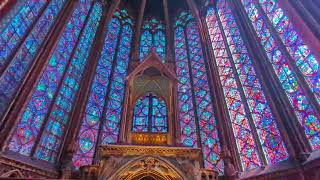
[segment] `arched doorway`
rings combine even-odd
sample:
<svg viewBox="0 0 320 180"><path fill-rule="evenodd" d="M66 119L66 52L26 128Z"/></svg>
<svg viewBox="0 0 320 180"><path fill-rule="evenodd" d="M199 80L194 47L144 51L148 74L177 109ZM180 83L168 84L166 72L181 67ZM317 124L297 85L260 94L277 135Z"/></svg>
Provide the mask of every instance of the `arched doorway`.
<svg viewBox="0 0 320 180"><path fill-rule="evenodd" d="M128 180L176 180L187 179L183 171L178 167L174 165L166 159L158 156L141 156L135 158L124 164L111 174L108 179L113 180L119 179ZM109 167L105 166L104 172L110 171Z"/></svg>

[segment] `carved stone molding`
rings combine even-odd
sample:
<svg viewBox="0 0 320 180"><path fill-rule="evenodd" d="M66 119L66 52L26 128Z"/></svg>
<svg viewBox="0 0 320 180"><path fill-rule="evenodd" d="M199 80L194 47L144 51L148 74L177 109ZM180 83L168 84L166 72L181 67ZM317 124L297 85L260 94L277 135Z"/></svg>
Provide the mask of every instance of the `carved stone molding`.
<svg viewBox="0 0 320 180"><path fill-rule="evenodd" d="M196 160L200 160L201 158L201 149L197 148L179 147L157 146L148 146L128 145L105 145L100 147L98 151L98 156L102 158L112 156L127 156L148 155L155 155L167 157L184 157L190 159Z"/></svg>
<svg viewBox="0 0 320 180"><path fill-rule="evenodd" d="M15 175L13 177L18 178L18 175L23 177L24 178L57 178L59 177L59 173L54 171L49 171L32 166L25 163L21 162L11 159L4 157L0 157L0 177L5 176L12 177L11 175Z"/></svg>
<svg viewBox="0 0 320 180"><path fill-rule="evenodd" d="M103 145L105 146L100 146L98 154L98 163L94 165L81 167L81 177L85 179L89 178L94 179L108 179L113 180L124 179L139 179L145 177L150 177L162 180L176 180L180 179L189 180L199 180L204 178L206 180L213 180L217 178L218 174L216 171L209 170L201 168L201 151L200 149L184 147L152 146L124 145Z"/></svg>

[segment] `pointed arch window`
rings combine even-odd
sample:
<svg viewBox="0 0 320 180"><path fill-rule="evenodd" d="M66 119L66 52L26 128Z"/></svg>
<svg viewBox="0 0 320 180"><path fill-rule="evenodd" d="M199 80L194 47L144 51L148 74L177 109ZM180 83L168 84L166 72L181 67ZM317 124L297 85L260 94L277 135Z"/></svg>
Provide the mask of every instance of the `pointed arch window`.
<svg viewBox="0 0 320 180"><path fill-rule="evenodd" d="M134 117L132 123L132 131L135 132L166 132L168 131L167 114L167 108L166 104L164 100L151 93L147 94L147 95L140 98L136 101L136 104L134 110Z"/></svg>
<svg viewBox="0 0 320 180"><path fill-rule="evenodd" d="M58 15L66 1L64 0L52 0L46 5L45 1L32 1L18 2L16 6L13 10L15 14L8 14L12 17L11 21L5 22L3 28L1 28L0 47L0 117L3 116L9 105L13 99L26 75L33 63L40 49L50 30L53 26ZM26 32L30 31L30 33Z"/></svg>
<svg viewBox="0 0 320 180"><path fill-rule="evenodd" d="M207 69L203 55L201 43L197 25L191 14L186 12L181 12L177 18L175 28L175 49L176 69L177 77L179 81L178 86L178 117L180 122L181 132L181 140L184 145L194 147L202 148L205 167L211 169L215 169L222 173L223 171L223 163L220 155L221 149L218 135L217 126L208 80Z"/></svg>
<svg viewBox="0 0 320 180"><path fill-rule="evenodd" d="M103 48L100 54L94 77L84 113L82 117L82 123L78 137L78 148L73 158L73 162L75 167L91 164L98 145L101 144L110 144L117 143L118 139L119 129L125 90L125 79L129 62L129 58L131 46L133 21L129 16L126 10L115 11L113 18L106 26L105 36Z"/></svg>
<svg viewBox="0 0 320 180"><path fill-rule="evenodd" d="M237 144L238 152L242 165L243 170L247 170L253 168L258 167L266 163L275 163L284 160L288 158L288 154L283 141L275 119L268 102L264 94L263 88L257 76L250 57L228 3L224 0L220 0L217 4L216 10L212 7L208 9L206 19L215 59L227 105L235 139Z"/></svg>
<svg viewBox="0 0 320 180"><path fill-rule="evenodd" d="M151 18L150 20L146 20L142 28L142 32L140 40L140 61L142 61L149 54L152 47L154 47L155 51L162 61L163 62L165 62L166 54L166 42L165 25L160 21L155 18Z"/></svg>
<svg viewBox="0 0 320 180"><path fill-rule="evenodd" d="M51 162L55 162L61 149L61 146L66 129L69 124L69 116L74 104L75 98L79 88L79 84L85 68L89 53L102 13L102 6L100 2L91 3L93 1L80 0L76 5L64 28L56 46L54 47L53 52L31 95L31 96L22 112L18 125L9 144L10 150L26 156L33 156L39 159Z"/></svg>
<svg viewBox="0 0 320 180"><path fill-rule="evenodd" d="M257 1L251 0L241 0L243 6L249 18L263 48L273 68L274 72L278 78L303 129L313 149L320 149L320 132L319 128L320 124L319 120L320 118L319 112L314 107L319 106L319 96L320 72L319 61L308 47L303 41L299 34L295 29L289 18L285 14L276 0L261 0ZM308 85L311 92L313 92L315 98L318 103L312 103L313 97L308 96L304 84Z"/></svg>

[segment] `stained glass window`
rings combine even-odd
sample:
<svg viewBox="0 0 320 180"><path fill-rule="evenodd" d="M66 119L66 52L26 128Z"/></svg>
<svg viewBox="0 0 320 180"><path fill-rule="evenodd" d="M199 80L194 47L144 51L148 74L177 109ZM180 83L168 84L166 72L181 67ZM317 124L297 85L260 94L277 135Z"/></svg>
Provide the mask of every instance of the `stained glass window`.
<svg viewBox="0 0 320 180"><path fill-rule="evenodd" d="M301 84L298 82L297 77L289 63L290 63L285 54L276 41L276 35L272 33L265 16L263 16L254 0L241 0L244 7L256 33L267 55L269 61L272 65L273 69L286 93L298 119L305 131L305 133L313 149L319 149L320 147L319 114L313 108L303 89ZM304 51L308 56L299 60L302 51L296 51L298 59L296 58L297 66L306 67L305 72L309 71L311 76L308 78L313 78L317 76L319 82L319 71L317 66L312 59L313 56L309 50ZM301 38L296 33L296 31L292 31L293 34L296 34L292 40L288 41L289 45L292 41L297 42L296 46L308 47L304 45L301 45L302 41L297 39ZM284 25L278 27L288 28L288 27L292 28L292 25L288 25L289 22L284 22ZM275 8L275 1L272 1L270 11L274 12L273 8ZM286 21L290 21L286 18L282 12L282 18ZM279 7L277 11L283 12ZM291 47L292 46L286 48L290 51ZM295 47L295 42L291 45ZM316 69L317 73L312 73ZM319 84L317 85L319 89Z"/></svg>
<svg viewBox="0 0 320 180"><path fill-rule="evenodd" d="M32 150L36 141L40 138L40 129L44 126L44 133L35 156L43 160L54 161L57 156L57 152L60 148L61 138L68 121L67 114L72 107L74 97L79 85L78 84L81 78L83 71L97 26L101 15L101 4L97 2L94 6L95 11L92 11L90 18L88 18L89 11L91 7L92 1L81 0L76 5L74 10L62 32L62 35L58 41L50 58L48 63L38 81L30 99L24 110L16 130L9 144L9 149L18 153L29 156ZM82 28L84 28L83 32L80 34ZM78 45L77 45L79 35L80 36ZM75 47L75 53L72 52ZM51 107L53 104L53 110Z"/></svg>
<svg viewBox="0 0 320 180"><path fill-rule="evenodd" d="M59 153L61 143L62 143L65 132L69 122L70 113L74 104L78 90L80 85L80 81L87 63L88 57L93 40L101 17L102 11L102 7L100 3L96 3L93 8L85 27L76 51L70 65L68 70L64 76L64 79L59 90L57 97L51 109L47 124L37 148L36 155L37 158L49 161L54 161Z"/></svg>
<svg viewBox="0 0 320 180"><path fill-rule="evenodd" d="M213 8L208 9L206 20L218 70L226 101L227 108L229 113L234 135L236 140L240 158L244 171L261 165L261 156L267 160L267 163L275 163L287 159L288 155L285 146L270 108L265 96L259 80L254 69L253 65L234 18L228 3L224 0L220 0L217 4L217 12L216 15ZM261 146L263 150L263 154L259 155L257 150L257 146ZM258 137L253 136L255 130ZM250 125L250 120L254 126Z"/></svg>
<svg viewBox="0 0 320 180"><path fill-rule="evenodd" d="M155 51L162 61L165 62L166 50L166 44L165 27L162 22L154 18L153 17L152 19L145 21L143 26L142 28L142 32L140 42L140 61L144 60L145 57L149 54L152 47L155 48Z"/></svg>
<svg viewBox="0 0 320 180"><path fill-rule="evenodd" d="M168 131L167 122L167 110L165 101L155 95L151 93L138 99L134 108L134 114L132 126L132 131L135 132L166 132Z"/></svg>
<svg viewBox="0 0 320 180"><path fill-rule="evenodd" d="M222 173L223 171L223 163L220 155L221 149L220 145L212 100L210 93L206 68L202 50L198 28L191 14L183 11L177 18L175 30L175 45L176 67L176 72L179 80L178 87L178 107L179 111L178 114L181 130L181 139L183 144L187 146L196 147L200 144L203 154L205 167L211 169L215 169ZM200 135L199 140L197 137L197 130ZM198 123L199 128L195 127Z"/></svg>
<svg viewBox="0 0 320 180"><path fill-rule="evenodd" d="M2 72L0 76L0 116L2 116L8 105L11 101L19 87L26 74L30 68L36 57L37 53L44 41L46 36L55 22L55 19L62 8L64 4L65 0L52 0L49 4L32 29L15 53L10 54L14 55L11 61ZM0 57L5 59L6 55ZM16 34L12 34L13 37ZM7 42L7 46L8 44L11 42ZM19 19L16 21L20 21Z"/></svg>
<svg viewBox="0 0 320 180"><path fill-rule="evenodd" d="M315 56L306 43L304 43L299 33L295 29L292 23L289 18L285 14L285 13L281 8L276 0L259 0L259 4L264 11L269 20L276 31L282 42L286 47L287 51L293 59L295 64L300 70L315 96L320 105L320 70L319 61L320 59L315 57Z"/></svg>
<svg viewBox="0 0 320 180"><path fill-rule="evenodd" d="M0 45L0 70L2 71L4 67L8 60L9 55L10 56L20 43L22 38L25 36L28 30L32 25L36 21L43 10L47 2L46 0L42 0L36 1L33 0L29 0L24 2L24 4L18 4L19 6L19 10L9 22L8 21L0 31L1 32L0 39L1 44Z"/></svg>
<svg viewBox="0 0 320 180"><path fill-rule="evenodd" d="M129 61L130 48L132 36L132 19L128 15L126 10L115 11L114 16L106 27L104 43L102 51L100 55L96 69L96 73L91 86L91 90L87 102L84 114L82 118L82 123L78 138L78 148L73 158L74 167L91 164L98 143L99 144L109 144L116 143L118 139L119 130L125 86L125 78ZM118 52L114 50L118 48Z"/></svg>

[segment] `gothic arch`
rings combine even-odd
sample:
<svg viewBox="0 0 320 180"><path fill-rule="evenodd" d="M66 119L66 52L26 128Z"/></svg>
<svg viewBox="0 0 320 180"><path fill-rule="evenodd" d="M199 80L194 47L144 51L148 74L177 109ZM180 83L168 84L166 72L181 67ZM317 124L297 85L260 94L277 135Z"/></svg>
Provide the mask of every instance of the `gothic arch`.
<svg viewBox="0 0 320 180"><path fill-rule="evenodd" d="M169 161L161 157L157 156L139 156L141 157L133 158L128 162L124 164L120 167L107 179L111 180L122 179L126 180L133 179L140 179L140 178L149 176L154 178L164 180L187 179L185 175L178 167L174 165ZM110 172L110 171L109 167L105 167L102 171L101 175L104 177L104 176Z"/></svg>

